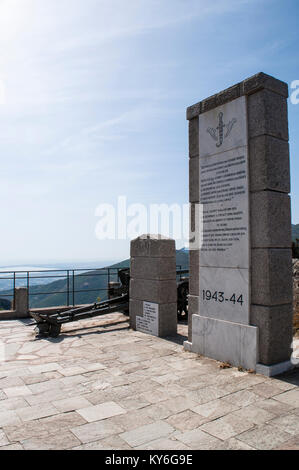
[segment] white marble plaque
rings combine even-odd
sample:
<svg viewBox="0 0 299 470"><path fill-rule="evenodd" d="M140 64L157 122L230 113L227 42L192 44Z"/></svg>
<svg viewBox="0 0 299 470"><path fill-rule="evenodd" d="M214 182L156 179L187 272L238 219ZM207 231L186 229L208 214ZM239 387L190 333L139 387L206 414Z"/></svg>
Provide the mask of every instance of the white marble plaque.
<svg viewBox="0 0 299 470"><path fill-rule="evenodd" d="M202 242L200 259L201 266L249 268L249 236L248 229L249 225L248 192L247 147L240 147L231 151L207 157L200 158L200 202L203 206Z"/></svg>
<svg viewBox="0 0 299 470"><path fill-rule="evenodd" d="M199 117L199 144L200 156L202 157L224 152L238 147L247 146L247 122L246 97L243 96L224 105L202 114Z"/></svg>
<svg viewBox="0 0 299 470"><path fill-rule="evenodd" d="M255 370L258 356L257 352L258 348L258 328L233 322L212 319L195 314L192 317L192 351L224 362L227 362L237 367L241 366L248 370L252 369Z"/></svg>
<svg viewBox="0 0 299 470"><path fill-rule="evenodd" d="M249 249L249 202L248 179L248 144L246 98L242 97L199 116L199 147L200 151L199 160L199 200L202 205L203 217L201 231L202 245L200 249L200 271L199 276L200 294L200 315L221 320L249 324L249 268L250 264Z"/></svg>
<svg viewBox="0 0 299 470"><path fill-rule="evenodd" d="M200 315L206 317L239 323L248 324L249 322L249 269L200 267Z"/></svg>
<svg viewBox="0 0 299 470"><path fill-rule="evenodd" d="M143 302L143 316L136 316L136 330L145 333L156 336L158 336L159 330L159 305L155 303Z"/></svg>

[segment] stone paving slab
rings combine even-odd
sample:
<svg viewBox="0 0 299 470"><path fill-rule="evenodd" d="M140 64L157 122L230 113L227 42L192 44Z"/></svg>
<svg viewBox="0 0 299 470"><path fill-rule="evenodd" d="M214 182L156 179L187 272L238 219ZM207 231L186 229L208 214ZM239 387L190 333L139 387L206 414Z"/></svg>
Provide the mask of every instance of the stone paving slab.
<svg viewBox="0 0 299 470"><path fill-rule="evenodd" d="M200 428L209 434L218 438L224 441L236 436L254 427L253 423L237 416L233 414L229 414L225 416L205 424Z"/></svg>
<svg viewBox="0 0 299 470"><path fill-rule="evenodd" d="M102 420L126 413L127 411L114 402L104 402L104 403L97 405L77 410L77 411L88 423Z"/></svg>
<svg viewBox="0 0 299 470"><path fill-rule="evenodd" d="M126 432L119 436L128 443L132 447L138 447L142 445L163 437L170 436L175 429L170 425L164 421L161 420L154 423L139 427L134 430Z"/></svg>
<svg viewBox="0 0 299 470"><path fill-rule="evenodd" d="M199 428L193 430L180 433L178 431L175 435L175 438L193 450L201 449L202 450L214 450L221 447L223 441L210 434L205 432Z"/></svg>
<svg viewBox="0 0 299 470"><path fill-rule="evenodd" d="M182 345L187 335L187 325L179 325L178 336L171 338L157 338L130 330L127 317L117 313L71 325L65 325L61 336L56 339L36 339L32 329L25 326L28 321L0 321L0 344L4 344L5 360L0 363L0 450L43 449L110 450L149 449L182 450L205 449L235 450L274 449L299 450L299 369L274 379L229 368L224 370L219 362L184 351ZM299 357L297 350L293 357ZM299 347L296 339L293 344Z"/></svg>
<svg viewBox="0 0 299 470"><path fill-rule="evenodd" d="M269 450L280 447L286 442L292 438L292 435L283 431L277 427L270 424L266 424L250 430L238 436L238 439L256 449L261 450Z"/></svg>
<svg viewBox="0 0 299 470"><path fill-rule="evenodd" d="M280 450L299 450L299 433L297 436L293 438L288 441L287 441L277 448Z"/></svg>

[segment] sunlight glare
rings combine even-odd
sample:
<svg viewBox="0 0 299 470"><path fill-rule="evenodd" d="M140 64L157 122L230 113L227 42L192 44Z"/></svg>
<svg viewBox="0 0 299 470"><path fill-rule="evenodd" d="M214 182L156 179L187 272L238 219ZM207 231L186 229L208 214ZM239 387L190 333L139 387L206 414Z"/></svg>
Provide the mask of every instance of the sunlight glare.
<svg viewBox="0 0 299 470"><path fill-rule="evenodd" d="M28 17L28 13L31 8L31 0L0 0L0 40L5 41L9 41L15 37L20 31L22 27L26 21Z"/></svg>

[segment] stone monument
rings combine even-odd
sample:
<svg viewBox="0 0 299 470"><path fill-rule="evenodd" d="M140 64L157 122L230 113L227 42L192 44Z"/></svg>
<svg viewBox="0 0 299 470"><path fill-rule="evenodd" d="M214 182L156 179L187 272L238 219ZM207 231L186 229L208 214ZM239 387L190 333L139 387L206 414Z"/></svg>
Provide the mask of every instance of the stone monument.
<svg viewBox="0 0 299 470"><path fill-rule="evenodd" d="M153 335L162 337L175 335L177 332L177 299L176 276L176 258L175 241L160 235L142 235L131 242L130 295L130 319L131 327L136 330Z"/></svg>
<svg viewBox="0 0 299 470"><path fill-rule="evenodd" d="M264 73L260 73L186 109L189 123L190 200L191 208L191 237L200 234L198 246L193 246L190 253L189 337L184 348L218 360L268 375L274 375L290 368L292 333L292 269L291 246L290 188L287 104L288 88L286 84Z"/></svg>

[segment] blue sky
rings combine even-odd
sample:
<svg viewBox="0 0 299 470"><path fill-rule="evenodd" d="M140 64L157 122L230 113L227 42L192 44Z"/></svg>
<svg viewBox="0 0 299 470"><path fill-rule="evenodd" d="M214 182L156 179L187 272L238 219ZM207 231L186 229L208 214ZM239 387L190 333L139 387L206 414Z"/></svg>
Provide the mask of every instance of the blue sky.
<svg viewBox="0 0 299 470"><path fill-rule="evenodd" d="M298 23L299 5L298 0L216 0L212 2L193 0L0 0L0 101L1 207L0 264L94 261L121 259L129 255L129 241L98 241L95 236L95 209L101 203L116 203L118 195L126 195L129 203L188 203L188 161L186 107L260 71L271 74L289 83L299 79ZM298 150L299 105L289 104L292 186L292 223L299 223Z"/></svg>

